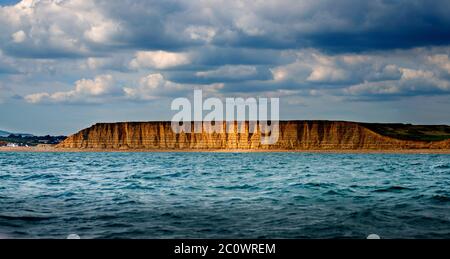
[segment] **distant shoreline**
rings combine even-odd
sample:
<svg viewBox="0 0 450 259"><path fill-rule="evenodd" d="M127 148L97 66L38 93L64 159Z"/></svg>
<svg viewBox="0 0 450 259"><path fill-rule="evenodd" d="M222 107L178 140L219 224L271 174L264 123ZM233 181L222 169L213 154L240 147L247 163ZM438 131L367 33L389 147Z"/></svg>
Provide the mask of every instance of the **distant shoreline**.
<svg viewBox="0 0 450 259"><path fill-rule="evenodd" d="M297 149L294 150L280 149L263 150L263 149L254 150L246 149L94 149L88 148L84 149L74 148L58 148L45 146L47 147L0 147L0 152L23 152L50 153L54 152L59 153L78 153L87 152L85 153L93 152L128 153L136 153L140 152L151 153L196 153L322 153L365 154L450 154L450 149L400 149L396 150L354 149L328 149L318 150L310 149L312 150L305 149L301 150Z"/></svg>

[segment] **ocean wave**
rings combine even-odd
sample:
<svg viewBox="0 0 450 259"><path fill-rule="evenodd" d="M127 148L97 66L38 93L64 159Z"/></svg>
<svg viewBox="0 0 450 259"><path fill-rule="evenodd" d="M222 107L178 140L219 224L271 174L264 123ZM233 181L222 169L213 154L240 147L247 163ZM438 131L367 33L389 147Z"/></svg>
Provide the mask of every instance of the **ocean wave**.
<svg viewBox="0 0 450 259"><path fill-rule="evenodd" d="M436 169L450 169L450 164L439 164L441 165L437 165L432 168Z"/></svg>
<svg viewBox="0 0 450 259"><path fill-rule="evenodd" d="M46 216L14 216L4 215L0 215L0 220L16 221L35 222L45 221L50 220L55 218L56 217Z"/></svg>
<svg viewBox="0 0 450 259"><path fill-rule="evenodd" d="M411 191L416 190L413 188L398 186L390 186L390 187L378 189L377 189L372 192L377 192L381 193L388 192L394 192Z"/></svg>
<svg viewBox="0 0 450 259"><path fill-rule="evenodd" d="M445 203L450 202L450 197L443 195L434 195L430 198L433 200L439 202L443 202Z"/></svg>
<svg viewBox="0 0 450 259"><path fill-rule="evenodd" d="M387 238L450 238L449 184L450 180L448 155L404 155L372 154L340 155L288 153L279 154L265 153L226 154L222 153L93 153L33 154L33 157L0 153L0 164L8 164L0 171L0 233L17 238L65 238L70 233L75 233L84 238L253 238L261 237L270 238L364 238L370 233L377 233ZM433 218L423 218L429 214Z"/></svg>

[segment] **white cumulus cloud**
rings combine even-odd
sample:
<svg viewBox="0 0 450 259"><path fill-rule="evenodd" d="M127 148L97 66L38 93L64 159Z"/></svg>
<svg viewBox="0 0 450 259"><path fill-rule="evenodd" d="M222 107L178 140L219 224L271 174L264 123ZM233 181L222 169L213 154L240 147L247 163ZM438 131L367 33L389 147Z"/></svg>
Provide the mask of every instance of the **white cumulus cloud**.
<svg viewBox="0 0 450 259"><path fill-rule="evenodd" d="M181 96L185 95L198 88L203 87L204 90L208 92L215 92L223 87L223 83L206 85L181 84L170 81L165 79L163 75L159 73L154 73L143 77L139 81L139 85L135 88L129 88L127 87L123 89L126 99L139 100L152 100L157 99L164 96Z"/></svg>
<svg viewBox="0 0 450 259"><path fill-rule="evenodd" d="M63 56L86 55L93 52L92 44L100 44L105 47L114 44L113 40L114 36L122 33L122 28L119 22L107 16L95 2L86 0L50 0L32 1L22 1L15 5L0 7L0 48L6 49L13 55L29 57L43 57L50 58L56 56ZM8 42L21 43L20 47L10 46Z"/></svg>
<svg viewBox="0 0 450 259"><path fill-rule="evenodd" d="M18 31L12 34L12 36L13 42L17 43L21 43L21 42L25 41L26 37L26 35L24 31L23 30L19 30L21 31Z"/></svg>
<svg viewBox="0 0 450 259"><path fill-rule="evenodd" d="M149 68L164 69L177 66L188 64L190 63L190 59L188 54L182 53L177 53L162 51L140 51L136 53L136 54L134 59L130 62L130 66L132 69Z"/></svg>
<svg viewBox="0 0 450 259"><path fill-rule="evenodd" d="M72 90L63 92L47 93L45 92L32 94L25 96L25 100L30 103L63 103L92 102L96 102L100 100L100 97L103 97L111 93L113 89L114 81L113 77L110 75L98 75L94 80L88 79L82 79L75 82L75 88Z"/></svg>
<svg viewBox="0 0 450 259"><path fill-rule="evenodd" d="M449 74L450 74L450 62L449 55L447 54L437 54L428 57L428 61L432 64L436 65L443 70Z"/></svg>

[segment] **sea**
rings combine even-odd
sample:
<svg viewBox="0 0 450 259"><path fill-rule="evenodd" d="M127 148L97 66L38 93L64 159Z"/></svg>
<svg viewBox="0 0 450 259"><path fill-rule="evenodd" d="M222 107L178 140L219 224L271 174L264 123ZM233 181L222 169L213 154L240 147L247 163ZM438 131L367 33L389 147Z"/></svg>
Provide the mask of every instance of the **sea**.
<svg viewBox="0 0 450 259"><path fill-rule="evenodd" d="M450 238L450 155L426 154L344 154L322 153L188 153L24 153L0 152L0 238L47 238L64 239L71 235L86 239L112 239L221 238L239 239L243 238L320 239L363 239L372 234L388 239Z"/></svg>

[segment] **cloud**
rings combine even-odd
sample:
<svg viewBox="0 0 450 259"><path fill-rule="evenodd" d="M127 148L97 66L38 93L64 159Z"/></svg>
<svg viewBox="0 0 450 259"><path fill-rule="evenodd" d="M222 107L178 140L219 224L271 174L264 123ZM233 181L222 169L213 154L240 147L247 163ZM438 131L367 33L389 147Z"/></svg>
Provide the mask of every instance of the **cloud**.
<svg viewBox="0 0 450 259"><path fill-rule="evenodd" d="M14 74L19 73L19 70L16 65L13 59L10 58L4 55L0 49L0 75L3 74Z"/></svg>
<svg viewBox="0 0 450 259"><path fill-rule="evenodd" d="M95 0L24 0L17 4L0 5L0 100L4 100L2 118L7 124L24 114L42 115L41 121L44 128L64 128L64 124L71 120L72 129L97 120L138 120L143 118L168 119L166 103L172 98L190 96L194 89L203 89L205 94L221 97L234 97L281 96L282 113L288 113L289 118L388 120L421 118L428 122L448 122L450 69L450 17L448 13L450 2L445 0L379 0L371 1L349 0L278 0L256 1L228 0ZM64 119L51 116L56 124L52 125L47 114L55 111L54 106L41 103L56 104ZM20 120L21 126L35 120ZM80 119L76 116L81 110L85 116Z"/></svg>
<svg viewBox="0 0 450 259"><path fill-rule="evenodd" d="M202 1L160 0L151 1L137 0L100 0L96 1L82 0L24 0L14 6L0 6L0 48L13 56L33 58L81 57L105 54L113 50L144 50L179 51L204 46L262 49L286 49L313 48L328 52L338 52L343 53L376 50L403 49L425 46L444 46L450 44L450 37L447 32L450 27L450 20L445 10L449 10L450 2L443 0L438 0L431 2L424 0L374 1L344 0L338 2L330 0L318 1L294 0L250 1L228 0Z"/></svg>
<svg viewBox="0 0 450 259"><path fill-rule="evenodd" d="M417 70L405 68L399 68L402 74L400 80L390 80L374 82L364 82L360 84L353 85L342 90L344 93L353 96L362 96L365 98L369 98L376 99L385 96L392 96L396 97L401 96L429 95L446 94L450 94L450 82L437 77L432 71Z"/></svg>
<svg viewBox="0 0 450 259"><path fill-rule="evenodd" d="M183 89L181 85L168 81L164 79L163 75L158 73L156 74L150 74L142 78L141 79L137 88L123 88L126 97L132 99L151 100L156 99L161 96L164 91L175 91Z"/></svg>
<svg viewBox="0 0 450 259"><path fill-rule="evenodd" d="M365 82L361 84L350 86L342 91L347 95L364 97L360 99L365 99L369 98L374 99L383 99L380 97L394 97L424 95L436 95L440 93L445 94L450 94L450 85L448 81L444 81L437 79L423 79L414 81L408 80L392 81L370 82Z"/></svg>
<svg viewBox="0 0 450 259"><path fill-rule="evenodd" d="M130 68L135 69L148 68L165 69L182 65L190 64L190 60L188 55L184 53L174 53L163 51L141 51L136 53L135 57L130 63Z"/></svg>
<svg viewBox="0 0 450 259"><path fill-rule="evenodd" d="M112 87L107 91L97 94L85 90L79 85L90 85L85 82L99 83L95 80L81 80L76 82L74 90L62 92L45 91L26 95L25 99L30 103L92 103L111 102L119 100L154 100L160 98L188 95L196 88L212 90L216 95L245 94L264 95L272 93L288 92L292 95L303 96L319 96L324 95L363 100L382 100L388 96L397 98L402 97L450 94L448 90L449 79L445 70L445 66L450 48L416 48L418 49L344 54L325 53L315 49L310 49L279 51L275 55L276 62L282 64L273 66L269 64L245 65L230 65L216 66L212 64L205 65L199 52L189 52L189 66L177 65L186 62L185 53L150 51L142 52L143 55L127 53L110 57L90 57L80 63L80 68L95 75L97 70L101 71L106 70L120 82L121 87ZM132 71L120 68L128 67L131 62L139 62L139 70ZM152 70L149 74L142 76L144 70ZM45 67L57 65L44 63ZM94 89L91 85L87 89Z"/></svg>
<svg viewBox="0 0 450 259"><path fill-rule="evenodd" d="M271 69L274 81L283 81L290 80L307 85L311 83L315 83L324 84L322 83L338 84L351 81L350 70L358 66L362 63L363 58L359 56L344 55L340 56L328 56L313 50L307 50L296 53L297 58L295 62Z"/></svg>
<svg viewBox="0 0 450 259"><path fill-rule="evenodd" d="M271 68L272 80L261 81L249 84L225 84L224 91L235 91L242 87L250 91L271 91L275 89L282 90L282 89L295 91L300 95L306 96L311 95L324 95L348 98L355 100L382 100L386 98L398 98L402 97L450 94L448 75L441 72L446 70L447 58L448 48L429 49L419 48L418 49L360 54L337 54L327 55L316 50L308 49L289 54L296 56L296 60L292 63Z"/></svg>
<svg viewBox="0 0 450 259"><path fill-rule="evenodd" d="M443 36L449 27L450 21L443 10L449 7L449 3L445 1L436 1L432 3L425 1L379 1L360 1L356 0L330 1L307 1L288 0L284 1L248 1L244 3L240 1L213 1L208 4L203 1L195 5L199 10L212 16L218 27L214 43L227 45L263 48L298 48L311 47L323 50L337 52L362 51L383 49L406 48L434 45L445 45L449 43L450 37Z"/></svg>
<svg viewBox="0 0 450 259"><path fill-rule="evenodd" d="M112 41L115 35L121 31L121 27L120 24L110 20L108 21L102 21L97 23L93 23L93 25L87 30L83 34L85 38L95 43L104 44L108 44L108 41Z"/></svg>
<svg viewBox="0 0 450 259"><path fill-rule="evenodd" d="M114 43L114 36L121 32L121 27L119 21L108 18L108 15L103 13L101 8L95 2L84 0L70 0L66 1L54 0L39 0L35 1L25 0L15 5L0 7L0 46L5 52L12 56L32 58L44 58L75 57L88 55L101 45L101 48L106 48Z"/></svg>
<svg viewBox="0 0 450 259"><path fill-rule="evenodd" d="M25 41L26 37L27 37L24 31L23 30L19 30L21 31L18 31L12 34L12 36L13 42L18 43L23 43L21 42Z"/></svg>
<svg viewBox="0 0 450 259"><path fill-rule="evenodd" d="M82 79L75 82L75 88L72 90L64 92L47 93L45 92L32 94L25 96L25 100L30 103L91 103L100 102L104 97L109 95L113 93L114 80L111 75L99 75L94 80L86 79Z"/></svg>
<svg viewBox="0 0 450 259"><path fill-rule="evenodd" d="M79 69L86 71L92 71L96 72L101 71L108 71L108 73L113 72L132 73L131 69L129 65L131 58L127 52L126 54L116 54L111 56L101 57L89 57L83 60L79 64Z"/></svg>
<svg viewBox="0 0 450 259"><path fill-rule="evenodd" d="M210 43L214 38L215 37L217 32L215 28L214 27L206 26L189 26L184 30L184 34L192 40L206 43Z"/></svg>
<svg viewBox="0 0 450 259"><path fill-rule="evenodd" d="M208 92L215 92L224 86L221 84L201 85L184 84L180 84L176 83L166 80L162 74L158 73L154 73L141 78L139 81L138 87L134 88L129 88L127 87L123 89L126 99L137 100L153 100L158 99L162 97L170 97L181 96L189 94L195 89L201 88Z"/></svg>
<svg viewBox="0 0 450 259"><path fill-rule="evenodd" d="M436 65L442 70L446 72L446 73L450 75L450 62L449 55L447 54L438 54L430 56L427 59L430 64Z"/></svg>
<svg viewBox="0 0 450 259"><path fill-rule="evenodd" d="M338 3L330 0L318 1L289 0L273 1L202 0L198 1L160 0L149 1L139 0L108 1L68 0L27 0L15 5L0 7L0 75L9 88L30 103L84 103L150 99L187 94L196 87L212 88L218 94L264 94L286 92L292 95L326 95L339 97L366 98L372 94L374 101L389 96L414 96L448 94L447 87L450 76L450 38L446 33L450 27L450 20L444 10L449 6L448 1L373 1L343 0ZM107 89L97 95L94 89L103 82L109 82ZM67 83L81 78L91 78L77 81L72 88L66 91ZM116 86L102 76L110 75L121 86Z"/></svg>
<svg viewBox="0 0 450 259"><path fill-rule="evenodd" d="M243 65L231 66L227 65L214 70L202 71L196 72L195 76L199 77L213 79L225 79L229 78L234 79L238 79L251 78L257 74L258 72L256 68L257 67Z"/></svg>

